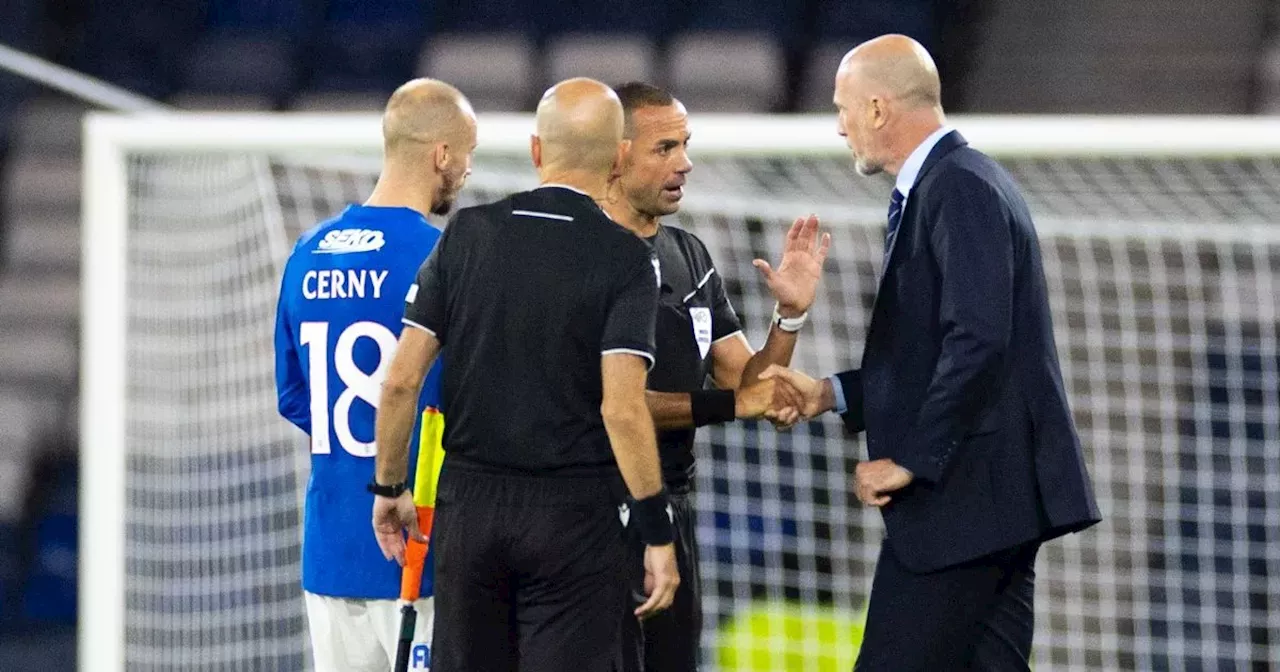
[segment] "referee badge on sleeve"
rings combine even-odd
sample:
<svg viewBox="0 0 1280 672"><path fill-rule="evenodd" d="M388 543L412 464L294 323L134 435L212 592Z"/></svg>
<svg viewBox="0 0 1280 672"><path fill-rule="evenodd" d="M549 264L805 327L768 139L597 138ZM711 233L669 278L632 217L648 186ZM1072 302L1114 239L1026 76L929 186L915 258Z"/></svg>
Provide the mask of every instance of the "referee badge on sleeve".
<svg viewBox="0 0 1280 672"><path fill-rule="evenodd" d="M689 311L692 319L692 327L695 340L698 346L701 358L705 359L709 351L712 339L712 317L710 307L690 307Z"/></svg>

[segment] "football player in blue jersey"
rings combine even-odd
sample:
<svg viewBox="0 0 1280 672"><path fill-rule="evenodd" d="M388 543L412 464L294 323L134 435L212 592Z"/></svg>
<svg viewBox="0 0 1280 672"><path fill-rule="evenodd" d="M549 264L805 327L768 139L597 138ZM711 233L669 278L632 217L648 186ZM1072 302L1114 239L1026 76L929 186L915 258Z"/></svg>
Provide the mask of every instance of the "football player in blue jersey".
<svg viewBox="0 0 1280 672"><path fill-rule="evenodd" d="M469 173L476 140L476 117L467 99L451 85L421 78L404 84L390 97L383 116L384 158L380 178L365 205L353 205L302 235L286 264L279 298L275 339L276 372L279 413L311 436L311 473L305 501L301 575L317 672L387 672L395 660L402 574L399 565L387 561L368 531L375 454L374 423L381 382L401 332L404 302L419 269L441 235L424 216L449 212ZM419 399L420 427L414 441L438 442L443 419L439 411L439 366L430 372ZM414 642L414 669L422 669L428 658L432 628L431 572L429 559L422 580ZM431 458L417 467L431 477ZM436 447L414 446L415 456Z"/></svg>

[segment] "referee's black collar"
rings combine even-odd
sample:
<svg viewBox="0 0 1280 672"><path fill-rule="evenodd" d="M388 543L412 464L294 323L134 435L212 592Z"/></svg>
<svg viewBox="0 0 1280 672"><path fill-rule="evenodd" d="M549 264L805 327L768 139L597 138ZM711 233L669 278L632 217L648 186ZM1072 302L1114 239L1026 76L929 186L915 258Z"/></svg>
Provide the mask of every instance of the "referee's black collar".
<svg viewBox="0 0 1280 672"><path fill-rule="evenodd" d="M560 183L547 183L539 185L538 189L547 188L559 188L569 190L590 198L589 194L582 190L572 186Z"/></svg>
<svg viewBox="0 0 1280 672"><path fill-rule="evenodd" d="M560 183L543 183L534 189L553 188L564 189L576 193L589 199L599 210L599 212L611 221L615 221L609 213L595 201L594 197L582 190L572 186Z"/></svg>

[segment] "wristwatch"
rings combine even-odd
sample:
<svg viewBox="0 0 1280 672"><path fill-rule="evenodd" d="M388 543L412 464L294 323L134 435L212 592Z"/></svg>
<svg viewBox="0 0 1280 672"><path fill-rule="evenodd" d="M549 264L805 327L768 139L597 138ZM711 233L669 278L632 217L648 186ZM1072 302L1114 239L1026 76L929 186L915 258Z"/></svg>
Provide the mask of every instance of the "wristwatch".
<svg viewBox="0 0 1280 672"><path fill-rule="evenodd" d="M374 480L368 484L367 490L374 495L391 498L397 498L407 490L407 483L399 483L391 485L383 485L378 483Z"/></svg>
<svg viewBox="0 0 1280 672"><path fill-rule="evenodd" d="M779 306L775 304L772 322L780 329L785 332L792 333L798 332L804 325L807 320L808 315L807 311L796 317L792 318L786 318L781 315L779 311Z"/></svg>

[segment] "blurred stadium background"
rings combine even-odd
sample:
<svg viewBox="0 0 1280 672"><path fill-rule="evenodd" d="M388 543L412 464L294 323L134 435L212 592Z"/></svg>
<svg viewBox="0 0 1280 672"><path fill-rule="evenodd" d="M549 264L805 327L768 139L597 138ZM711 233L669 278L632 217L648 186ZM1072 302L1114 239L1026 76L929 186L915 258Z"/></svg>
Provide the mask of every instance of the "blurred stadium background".
<svg viewBox="0 0 1280 672"><path fill-rule="evenodd" d="M903 32L923 41L939 62L948 112L972 114L1280 114L1280 3L1273 0L1080 0L1047 4L1017 0L220 0L0 0L0 41L179 108L218 110L376 111L396 84L421 73L457 84L482 111L528 111L548 83L575 74L663 83L698 113L829 113L833 63L854 43L887 32ZM1280 287L1280 247L1273 232L1250 239L1248 231L1280 226L1280 158L1085 158L1019 157L1008 162L1046 227L1045 245L1068 384L1112 526L1092 541L1087 536L1046 561L1085 582L1039 598L1066 606L1052 627L1072 635L1040 646L1060 649L1062 669L1280 669L1280 438L1276 298L1262 290ZM75 657L79 445L92 445L92 427L78 428L81 295L81 119L89 105L0 69L0 671L69 669ZM712 624L706 640L709 659L725 669L748 669L740 656L719 650L782 628L834 645L857 623L856 602L862 598L880 525L870 513L848 508L841 484L861 448L829 423L814 423L792 439L747 424L707 433L699 486L708 502L701 525ZM880 184L858 180L838 157L792 162L707 157L692 175L690 207L680 221L706 236L732 283L733 299L758 339L769 306L753 285L752 256L770 252L776 215L746 211L821 206L846 238L826 292L817 345L797 361L812 371L848 361L848 344L859 344L879 252ZM233 211L252 221L261 195L244 187L237 166L141 158L129 168L133 195L157 203L133 227L161 238L183 224L215 232ZM366 193L377 159L366 154L336 165L274 160L269 170L289 236ZM137 667L146 669L300 669L304 659L286 651ZM476 200L528 182L521 156L491 157L468 197ZM301 610L273 604L250 638L305 642ZM1154 223L1213 224L1215 233L1116 241L1101 229ZM182 264L165 249L140 249L144 284L161 297ZM171 605L141 601L128 608L151 619L129 624L135 639L161 632ZM733 606L798 602L822 606L818 615L781 606L767 625ZM288 572L262 584L276 604L290 600ZM302 449L290 434L268 432L279 460ZM219 250L249 259L264 243L245 236ZM275 291L271 262L254 258L248 274ZM226 210L181 218L178 209L225 199ZM699 189L725 196L733 208L694 199ZM194 647L196 640L150 640L146 646ZM288 539L289 516L263 519ZM282 565L296 548L270 548ZM775 669L819 669L777 659ZM132 534L153 542L159 533L135 527Z"/></svg>

